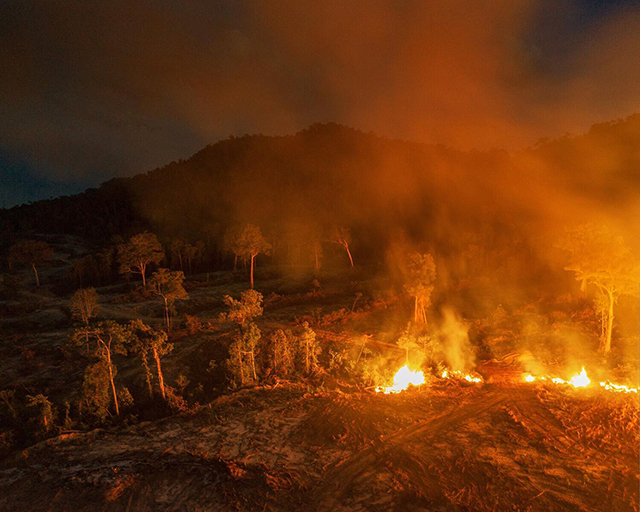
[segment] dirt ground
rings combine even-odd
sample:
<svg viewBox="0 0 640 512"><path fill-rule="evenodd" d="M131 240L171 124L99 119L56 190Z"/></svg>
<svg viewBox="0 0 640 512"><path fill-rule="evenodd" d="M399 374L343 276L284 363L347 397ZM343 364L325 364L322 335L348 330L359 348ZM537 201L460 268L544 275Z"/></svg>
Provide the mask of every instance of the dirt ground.
<svg viewBox="0 0 640 512"><path fill-rule="evenodd" d="M81 510L278 510L355 511L360 510L559 511L638 511L638 398L591 390L570 390L520 384L463 385L452 381L438 381L433 384L396 395L370 393L308 392L303 386L282 384L273 388L258 388L224 396L194 414L177 416L120 430L71 434L43 442L2 463L0 474L0 509L8 511Z"/></svg>

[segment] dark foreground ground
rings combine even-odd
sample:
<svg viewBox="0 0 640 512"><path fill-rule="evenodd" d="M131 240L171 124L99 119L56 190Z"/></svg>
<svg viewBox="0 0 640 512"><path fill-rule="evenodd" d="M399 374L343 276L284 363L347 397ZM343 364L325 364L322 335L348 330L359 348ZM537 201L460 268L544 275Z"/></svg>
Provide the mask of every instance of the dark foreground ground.
<svg viewBox="0 0 640 512"><path fill-rule="evenodd" d="M97 431L63 436L41 443L2 463L0 474L0 511L113 510L330 510L581 511L638 511L638 397L623 396L596 390L565 390L517 384L462 385L451 381L438 381L430 386L396 395L330 392L309 394L303 387L286 385L242 391L220 398L194 415L174 417L113 432Z"/></svg>

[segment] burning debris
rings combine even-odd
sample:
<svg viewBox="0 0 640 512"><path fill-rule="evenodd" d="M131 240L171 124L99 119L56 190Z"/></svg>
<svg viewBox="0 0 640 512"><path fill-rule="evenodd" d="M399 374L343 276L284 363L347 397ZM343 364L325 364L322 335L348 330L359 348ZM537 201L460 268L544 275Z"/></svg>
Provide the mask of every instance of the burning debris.
<svg viewBox="0 0 640 512"><path fill-rule="evenodd" d="M411 386L419 386L425 384L425 377L423 371L414 371L410 369L407 364L398 370L394 377L394 381L393 385L388 387L380 386L376 388L376 392L381 392L385 394L393 394L398 393L407 389Z"/></svg>
<svg viewBox="0 0 640 512"><path fill-rule="evenodd" d="M587 373L584 367L582 367L581 371L572 376L568 381L558 377L542 376L536 376L529 374L525 374L523 377L524 382L531 383L539 381L542 382L551 382L555 384L569 385L575 388L583 388L590 387L592 382ZM630 387L623 385L611 383L610 381L602 381L598 384L606 390L614 392L627 393L638 393L638 388Z"/></svg>
<svg viewBox="0 0 640 512"><path fill-rule="evenodd" d="M461 371L458 371L446 369L441 372L441 378L446 379L453 379L451 378L461 379L471 383L480 383L484 381L481 376L477 374L468 374Z"/></svg>
<svg viewBox="0 0 640 512"><path fill-rule="evenodd" d="M406 390L411 386L419 386L425 384L426 380L423 371L412 370L406 365L397 371L394 377L393 385L389 386L379 386L374 390L379 393L390 394L399 393ZM470 383L482 383L483 379L480 375L473 373L466 373L448 369L444 369L440 375L441 379L456 379L463 380Z"/></svg>

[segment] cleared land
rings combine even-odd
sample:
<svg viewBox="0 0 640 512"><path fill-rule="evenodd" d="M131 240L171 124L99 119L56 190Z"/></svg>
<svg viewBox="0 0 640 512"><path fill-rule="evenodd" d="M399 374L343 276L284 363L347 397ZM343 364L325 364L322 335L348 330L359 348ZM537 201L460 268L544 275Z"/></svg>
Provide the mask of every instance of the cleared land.
<svg viewBox="0 0 640 512"><path fill-rule="evenodd" d="M37 445L4 462L0 477L0 508L8 510L295 510L303 508L313 510L638 510L638 399L599 391L562 390L522 385L493 384L464 386L454 382L438 382L430 386L393 396L364 393L308 393L301 386L285 385L243 391L220 398L193 415L184 415L109 432L99 431L62 436Z"/></svg>

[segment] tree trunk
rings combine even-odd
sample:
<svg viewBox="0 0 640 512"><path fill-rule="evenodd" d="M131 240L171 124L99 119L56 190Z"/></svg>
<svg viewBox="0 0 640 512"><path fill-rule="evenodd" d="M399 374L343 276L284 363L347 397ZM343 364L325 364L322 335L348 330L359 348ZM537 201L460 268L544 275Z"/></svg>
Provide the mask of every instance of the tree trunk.
<svg viewBox="0 0 640 512"><path fill-rule="evenodd" d="M243 355L242 351L239 347L238 350L238 366L240 374L240 380L241 386L244 386L244 368Z"/></svg>
<svg viewBox="0 0 640 512"><path fill-rule="evenodd" d="M146 265L142 264L139 266L141 272L143 283L143 287L146 291Z"/></svg>
<svg viewBox="0 0 640 512"><path fill-rule="evenodd" d="M153 399L153 392L151 380L151 372L148 364L147 355L144 351L141 355L143 363L143 367L145 371L146 382L147 382L149 394L150 398Z"/></svg>
<svg viewBox="0 0 640 512"><path fill-rule="evenodd" d="M426 324L426 312L423 301L417 296L413 299L415 300L414 305L414 322L417 324Z"/></svg>
<svg viewBox="0 0 640 512"><path fill-rule="evenodd" d="M37 286L38 287L40 287L39 275L38 274L36 266L33 262L31 265L35 275Z"/></svg>
<svg viewBox="0 0 640 512"><path fill-rule="evenodd" d="M613 326L614 315L613 311L614 307L614 297L612 291L607 291L609 298L609 305L607 317L607 322L604 339L601 342L601 350L605 355L609 353L611 349L612 328Z"/></svg>
<svg viewBox="0 0 640 512"><path fill-rule="evenodd" d="M347 252L350 262L352 269L354 266L354 264L352 256L350 252L350 250L348 244L345 243L344 246Z"/></svg>
<svg viewBox="0 0 640 512"><path fill-rule="evenodd" d="M251 256L251 268L250 272L251 288L252 290L254 287L254 262L255 256L253 253Z"/></svg>
<svg viewBox="0 0 640 512"><path fill-rule="evenodd" d="M255 367L255 361L254 352L252 351L250 352L251 358L252 371L254 382L257 382L257 377Z"/></svg>
<svg viewBox="0 0 640 512"><path fill-rule="evenodd" d="M115 410L117 415L119 415L119 407L114 379L112 366L111 359L110 350L107 349L107 359L109 374L110 381L114 399Z"/></svg>
<svg viewBox="0 0 640 512"><path fill-rule="evenodd" d="M162 297L164 298L165 306L165 316L167 328L167 332L171 331L170 330L170 320L168 302L167 297Z"/></svg>
<svg viewBox="0 0 640 512"><path fill-rule="evenodd" d="M159 385L161 392L162 398L164 399L166 398L165 391L163 376L161 368L160 358L158 353L156 349L154 347L153 352L154 358L156 362Z"/></svg>

